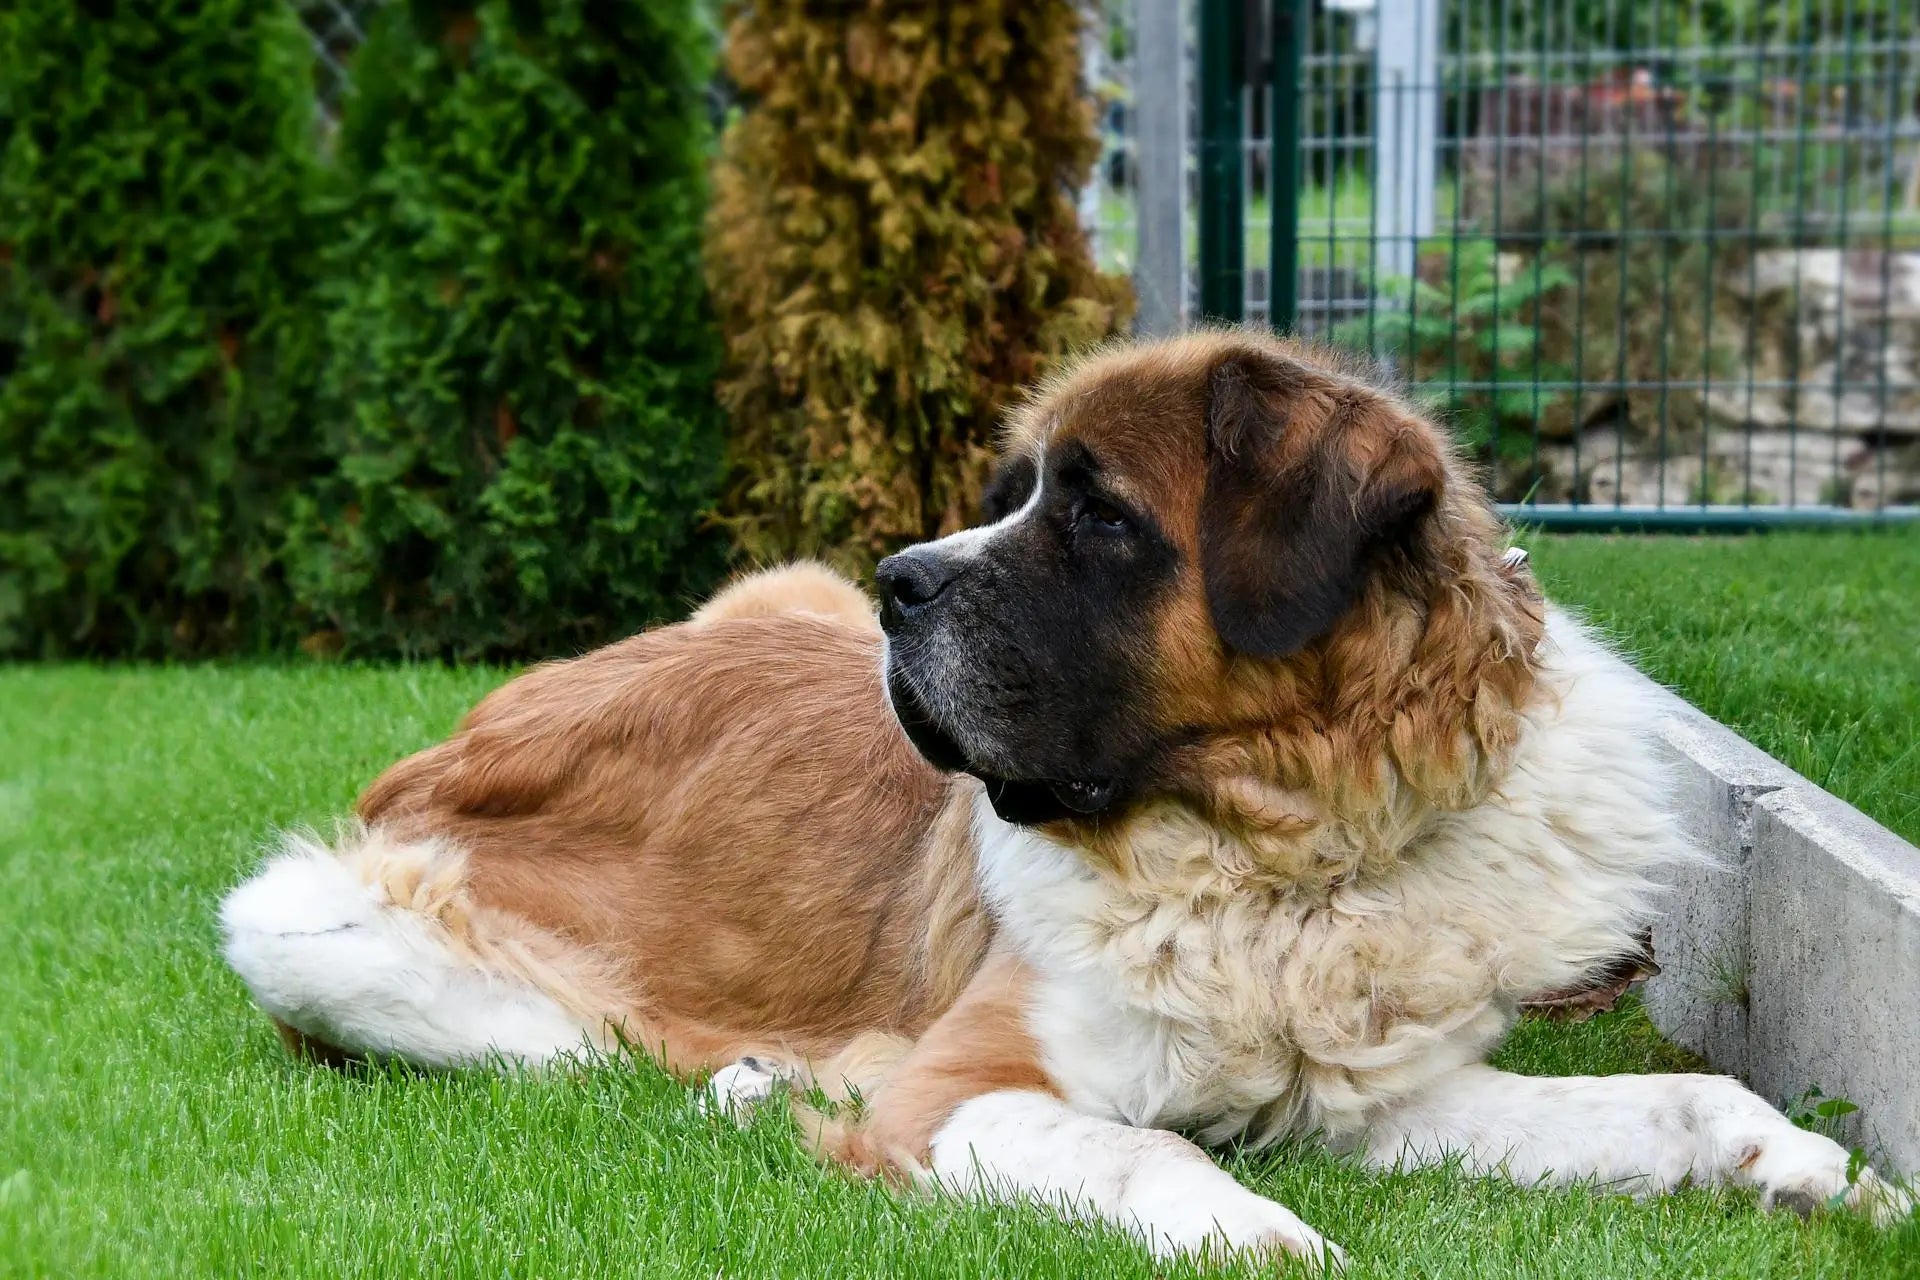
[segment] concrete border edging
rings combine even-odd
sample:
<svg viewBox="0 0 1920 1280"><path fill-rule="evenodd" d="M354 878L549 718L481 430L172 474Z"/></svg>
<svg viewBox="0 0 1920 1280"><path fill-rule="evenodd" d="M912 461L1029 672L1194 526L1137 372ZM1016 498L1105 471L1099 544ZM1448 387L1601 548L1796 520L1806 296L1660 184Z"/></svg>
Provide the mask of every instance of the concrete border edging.
<svg viewBox="0 0 1920 1280"><path fill-rule="evenodd" d="M1812 1087L1860 1107L1841 1123L1842 1137L1903 1174L1920 1172L1920 849L1778 762L1667 690L1655 686L1661 712L1656 736L1674 768L1679 813L1689 835L1720 863L1673 868L1666 911L1654 928L1654 952L1662 973L1645 984L1645 1007L1661 1032L1777 1103L1792 1103Z"/></svg>

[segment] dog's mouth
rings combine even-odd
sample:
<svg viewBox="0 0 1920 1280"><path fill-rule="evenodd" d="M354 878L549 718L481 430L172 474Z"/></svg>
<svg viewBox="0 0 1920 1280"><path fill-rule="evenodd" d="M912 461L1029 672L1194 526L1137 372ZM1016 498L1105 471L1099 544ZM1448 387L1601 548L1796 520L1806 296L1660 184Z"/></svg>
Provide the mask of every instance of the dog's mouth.
<svg viewBox="0 0 1920 1280"><path fill-rule="evenodd" d="M1026 781L1001 778L974 770L966 770L982 781L991 806L1002 820L1018 825L1036 826L1073 817L1095 817L1113 807L1120 795L1119 783L1111 781Z"/></svg>
<svg viewBox="0 0 1920 1280"><path fill-rule="evenodd" d="M1119 802L1124 787L1117 779L1047 779L1013 778L975 764L958 741L938 723L916 691L897 672L887 672L888 695L896 718L916 751L933 766L944 771L966 773L980 780L997 817L1012 824L1034 826L1077 816L1086 817L1103 813Z"/></svg>

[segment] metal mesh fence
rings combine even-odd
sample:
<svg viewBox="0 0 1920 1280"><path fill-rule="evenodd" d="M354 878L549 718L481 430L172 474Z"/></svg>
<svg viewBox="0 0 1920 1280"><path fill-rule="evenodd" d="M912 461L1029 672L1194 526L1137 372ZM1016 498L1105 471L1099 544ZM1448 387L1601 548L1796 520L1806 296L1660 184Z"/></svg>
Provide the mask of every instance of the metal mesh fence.
<svg viewBox="0 0 1920 1280"><path fill-rule="evenodd" d="M1545 0L1287 0L1245 7L1202 0L1200 225L1240 246L1199 246L1200 307L1211 314L1265 321L1374 354L1398 371L1483 465L1497 496L1539 517L1571 522L1636 513L1761 521L1884 513L1920 502L1920 10L1908 0ZM1206 109L1224 74L1238 113ZM1205 163L1226 140L1238 166Z"/></svg>
<svg viewBox="0 0 1920 1280"><path fill-rule="evenodd" d="M1097 104L1101 148L1091 182L1082 194L1082 221L1091 236L1097 259L1106 270L1129 274L1137 264L1137 213L1134 201L1135 140L1131 117L1136 103L1132 78L1135 29L1130 10L1121 0L1107 0L1102 6L1089 8L1083 45L1084 79Z"/></svg>
<svg viewBox="0 0 1920 1280"><path fill-rule="evenodd" d="M310 35L315 56L315 88L321 110L329 118L337 117L339 105L349 86L346 64L351 54L364 39L367 22L383 0L295 0L295 5Z"/></svg>
<svg viewBox="0 0 1920 1280"><path fill-rule="evenodd" d="M1170 95L1186 132L1185 164L1154 191L1130 162L1144 127L1169 108L1140 89L1145 51L1115 41L1129 56L1107 79L1124 87L1126 110L1109 118L1108 153L1127 156L1129 187L1106 181L1095 234L1110 265L1123 266L1159 207L1182 230L1171 277L1132 261L1143 292L1177 293L1178 314L1265 320L1378 355L1457 431L1502 497L1556 520L1644 511L1758 521L1890 512L1920 502L1920 8L1865 0L1773 5L1563 0L1525 6L1493 0L1326 0L1306 6L1138 0L1106 22L1139 23L1164 2L1183 12L1185 92ZM1282 75L1276 15L1294 20L1291 81ZM1209 97L1225 77L1233 93L1209 120ZM1192 40L1195 10L1204 30L1211 7L1216 40ZM1276 141L1275 114L1291 118Z"/></svg>
<svg viewBox="0 0 1920 1280"><path fill-rule="evenodd" d="M1320 287L1303 291L1298 327L1393 359L1484 462L1499 497L1530 504L1874 509L1919 500L1920 386L1920 208L1914 207L1916 13L1862 0L1710 10L1691 3L1383 2L1377 12L1324 10L1310 28L1305 96L1319 120L1302 148L1301 267Z"/></svg>

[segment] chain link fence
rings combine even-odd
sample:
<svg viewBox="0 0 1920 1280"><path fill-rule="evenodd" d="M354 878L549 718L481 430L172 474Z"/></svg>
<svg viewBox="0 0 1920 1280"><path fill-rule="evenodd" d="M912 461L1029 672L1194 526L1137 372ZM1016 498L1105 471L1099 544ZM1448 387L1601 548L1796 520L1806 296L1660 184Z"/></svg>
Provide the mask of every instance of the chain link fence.
<svg viewBox="0 0 1920 1280"><path fill-rule="evenodd" d="M1180 305L1157 328L1205 317L1263 322L1376 355L1452 428L1499 496L1527 518L1574 525L1808 522L1911 515L1920 499L1920 5L1900 0L1139 0L1101 13L1108 27L1180 23L1174 70L1153 71L1145 42L1118 73L1129 136L1107 141L1111 153L1131 155L1157 112L1182 129L1182 166L1128 170L1125 188L1103 190L1102 249L1117 266L1152 227L1177 228L1181 252L1154 270L1134 261L1143 296L1171 296Z"/></svg>
<svg viewBox="0 0 1920 1280"><path fill-rule="evenodd" d="M309 32L315 57L315 91L321 111L330 120L337 119L341 102L349 89L347 63L352 53L364 40L367 24L383 0L295 0L295 6Z"/></svg>

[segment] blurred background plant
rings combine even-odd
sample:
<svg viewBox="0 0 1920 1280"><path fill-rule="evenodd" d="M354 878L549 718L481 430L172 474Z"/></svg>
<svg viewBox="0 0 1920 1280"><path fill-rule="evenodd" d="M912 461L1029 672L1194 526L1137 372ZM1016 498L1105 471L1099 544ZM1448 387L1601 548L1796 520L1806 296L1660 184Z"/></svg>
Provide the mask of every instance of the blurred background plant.
<svg viewBox="0 0 1920 1280"><path fill-rule="evenodd" d="M324 232L310 198L317 172L308 35L290 8L248 0L130 6L20 0L0 10L0 654L200 654L270 646L290 638L290 599L278 555L288 533L287 498L323 469L311 402L319 368L321 313L315 302Z"/></svg>
<svg viewBox="0 0 1920 1280"><path fill-rule="evenodd" d="M723 518L744 554L755 561L816 554L857 572L900 545L959 528L975 516L1002 409L1059 356L1123 330L1132 310L1128 282L1096 270L1076 204L1098 152L1091 101L1082 85L1081 8L1071 0L981 0L931 7L878 3L823 5L782 0L731 7L726 64L743 103L722 140L709 225L708 271L728 349L719 395L731 414L731 470Z"/></svg>
<svg viewBox="0 0 1920 1280"><path fill-rule="evenodd" d="M811 552L858 569L897 545L965 523L974 512L1000 409L1057 357L1126 327L1129 285L1095 269L1075 203L1098 150L1073 1L739 6L727 34L732 83L714 77L719 15L706 0L21 0L0 10L0 656L270 653L509 658L575 652L680 613L735 561ZM731 118L708 205L716 122L731 100Z"/></svg>
<svg viewBox="0 0 1920 1280"><path fill-rule="evenodd" d="M1385 282L1381 292L1396 304L1374 314L1341 322L1331 333L1335 344L1376 351L1413 384L1411 397L1449 423L1461 448L1476 459L1489 464L1499 451L1526 450L1525 427L1560 394L1539 389L1539 380L1564 380L1571 365L1545 358L1537 324L1555 292L1573 284L1574 276L1563 263L1536 260L1531 269L1503 274L1501 256L1492 240L1465 240L1446 256L1434 255L1423 264L1428 278Z"/></svg>
<svg viewBox="0 0 1920 1280"><path fill-rule="evenodd" d="M299 519L288 560L312 646L364 652L494 656L582 649L669 616L713 578L719 550L696 529L719 483L721 425L711 389L719 352L700 276L709 44L696 3L659 0L492 0L473 8L396 4L379 14L357 55L331 176L342 216L328 259L329 351L321 424L332 469L323 482L294 496Z"/></svg>

